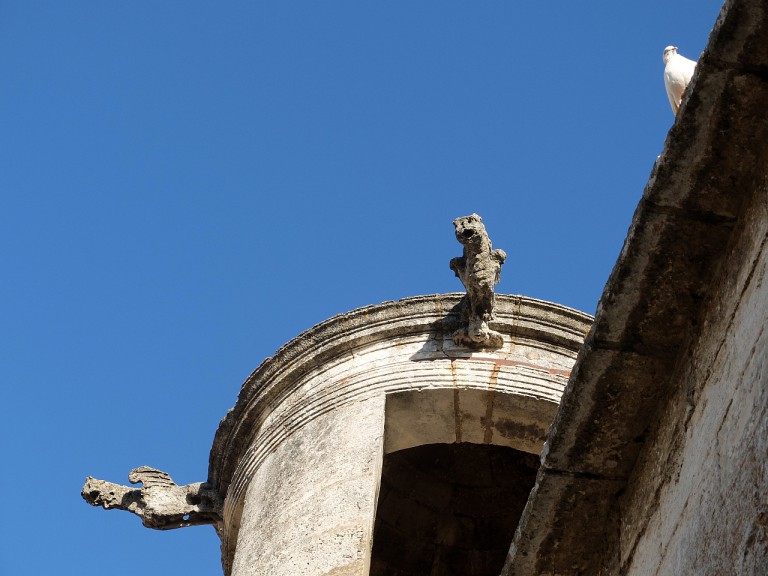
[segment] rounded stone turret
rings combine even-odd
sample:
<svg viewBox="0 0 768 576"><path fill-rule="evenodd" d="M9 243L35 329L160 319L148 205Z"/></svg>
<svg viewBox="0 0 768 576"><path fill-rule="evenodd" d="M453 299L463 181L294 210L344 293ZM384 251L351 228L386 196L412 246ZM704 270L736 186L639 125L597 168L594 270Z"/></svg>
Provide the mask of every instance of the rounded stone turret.
<svg viewBox="0 0 768 576"><path fill-rule="evenodd" d="M421 296L362 308L323 322L294 339L269 358L245 381L235 406L220 423L210 455L209 484L225 497L220 531L225 574L283 576L417 574L460 574L474 576L498 574L534 478L547 432L592 317L569 308L519 296L496 295L495 316L489 327L503 336L500 348L473 349L457 345L452 337L459 324L461 294Z"/></svg>

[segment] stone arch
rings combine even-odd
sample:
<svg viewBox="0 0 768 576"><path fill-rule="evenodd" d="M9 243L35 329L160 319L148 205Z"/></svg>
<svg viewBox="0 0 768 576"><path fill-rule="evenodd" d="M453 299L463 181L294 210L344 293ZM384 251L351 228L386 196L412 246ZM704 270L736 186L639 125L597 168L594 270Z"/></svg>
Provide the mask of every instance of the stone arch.
<svg viewBox="0 0 768 576"><path fill-rule="evenodd" d="M538 456L557 407L556 403L535 397L498 391L491 381L487 387L412 390L386 395L383 460L373 535L370 576L496 576L500 571L538 470Z"/></svg>

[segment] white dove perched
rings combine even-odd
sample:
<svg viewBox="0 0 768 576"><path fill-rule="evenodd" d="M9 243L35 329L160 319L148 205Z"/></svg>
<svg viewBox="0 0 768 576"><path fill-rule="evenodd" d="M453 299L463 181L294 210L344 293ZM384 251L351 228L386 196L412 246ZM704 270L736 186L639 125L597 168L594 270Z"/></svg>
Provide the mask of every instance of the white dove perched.
<svg viewBox="0 0 768 576"><path fill-rule="evenodd" d="M675 115L677 114L686 88L690 82L696 66L696 62L688 59L677 53L677 47L673 46L668 46L664 49L663 56L663 62L665 63L664 76L664 80L667 93L671 106Z"/></svg>

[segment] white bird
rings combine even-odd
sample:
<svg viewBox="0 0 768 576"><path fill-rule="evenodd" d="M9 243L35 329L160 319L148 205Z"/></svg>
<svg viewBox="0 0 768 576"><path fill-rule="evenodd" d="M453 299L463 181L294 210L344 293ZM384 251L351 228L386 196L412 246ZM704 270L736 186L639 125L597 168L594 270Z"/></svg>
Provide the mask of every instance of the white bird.
<svg viewBox="0 0 768 576"><path fill-rule="evenodd" d="M664 74L664 80L667 94L675 116L679 109L685 90L690 82L696 66L696 62L688 59L677 53L677 47L673 46L668 46L664 49L663 56L663 61L665 65Z"/></svg>

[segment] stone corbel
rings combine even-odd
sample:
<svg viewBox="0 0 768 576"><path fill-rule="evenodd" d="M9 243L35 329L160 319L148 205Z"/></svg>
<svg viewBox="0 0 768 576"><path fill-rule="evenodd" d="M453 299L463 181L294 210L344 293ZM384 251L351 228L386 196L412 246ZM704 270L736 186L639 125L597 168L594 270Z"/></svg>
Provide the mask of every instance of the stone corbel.
<svg viewBox="0 0 768 576"><path fill-rule="evenodd" d="M132 484L143 484L139 489L88 477L80 495L90 504L108 509L120 509L129 511L140 517L144 526L155 529L164 530L204 524L214 524L221 521L223 501L217 491L207 483L194 483L182 486L176 485L167 473L147 466L142 466L131 471L127 477Z"/></svg>

